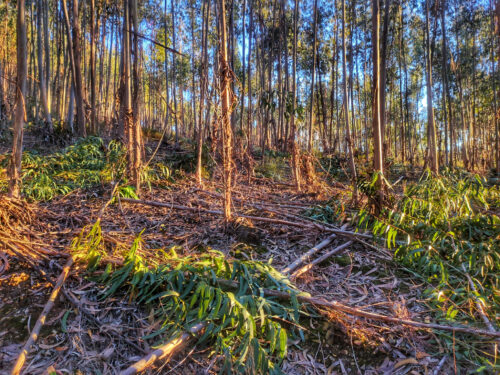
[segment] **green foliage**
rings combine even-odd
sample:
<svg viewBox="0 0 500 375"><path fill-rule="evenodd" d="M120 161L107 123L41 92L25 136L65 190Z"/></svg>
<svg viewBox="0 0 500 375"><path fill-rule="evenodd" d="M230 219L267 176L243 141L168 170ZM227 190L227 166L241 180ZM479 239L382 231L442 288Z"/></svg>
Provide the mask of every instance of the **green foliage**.
<svg viewBox="0 0 500 375"><path fill-rule="evenodd" d="M175 337L202 321L205 325L205 329L198 342L210 341L215 343L214 354L223 356L224 360L221 373L249 373L276 374L281 373L279 366L286 354L288 333L282 322L286 322L293 327L298 327L299 309L296 290L287 279L266 262L229 260L220 252L210 249L198 257L193 256L179 257L173 248L169 252L157 251L163 256L155 261L140 255L143 244L140 234L125 255L123 266L113 269L109 264L99 280L104 286L100 298L106 298L117 293L126 293L139 304L147 306L154 316L155 321L162 320L161 328L144 337L147 341L156 338L158 345L162 340L157 337ZM101 240L98 222L87 236L76 239L73 245L75 255L88 261L89 269L94 270L104 254L102 246L96 246ZM291 295L290 303L284 304L271 297L264 296L263 288L285 291ZM221 287L220 280L235 281L238 286L231 291Z"/></svg>
<svg viewBox="0 0 500 375"><path fill-rule="evenodd" d="M287 166L286 157L277 155L270 154L264 161L263 163L259 163L255 168L255 173L257 177L262 177L269 178L275 180L281 181L285 179L287 175Z"/></svg>
<svg viewBox="0 0 500 375"><path fill-rule="evenodd" d="M499 187L488 187L484 179L476 175L445 171L441 177L435 179L427 172L420 181L408 186L394 208L385 210L379 217L374 217L366 210L361 210L357 215L358 227L371 230L376 236L384 239L388 247L396 249L395 256L401 263L421 276L432 285L427 292L439 318L464 321L479 320L474 307L477 299L481 300L492 317L500 315L500 218L492 212L498 212L500 193ZM484 364L493 366L487 358L472 349L467 349L465 356ZM466 275L471 277L477 292L471 288ZM364 186L369 194L372 180Z"/></svg>
<svg viewBox="0 0 500 375"><path fill-rule="evenodd" d="M40 155L35 152L24 152L22 160L22 194L30 200L49 201L57 196L67 194L79 188L87 188L111 183L120 179L124 172L126 160L126 151L122 143L112 140L107 146L101 138L91 136L83 139L79 139L76 143L58 152L48 155ZM149 186L153 183L159 183L166 180L170 177L169 169L163 163L156 163L142 170L141 181ZM3 158L2 163L6 168L9 158ZM6 189L7 185L5 179L2 183L2 188Z"/></svg>

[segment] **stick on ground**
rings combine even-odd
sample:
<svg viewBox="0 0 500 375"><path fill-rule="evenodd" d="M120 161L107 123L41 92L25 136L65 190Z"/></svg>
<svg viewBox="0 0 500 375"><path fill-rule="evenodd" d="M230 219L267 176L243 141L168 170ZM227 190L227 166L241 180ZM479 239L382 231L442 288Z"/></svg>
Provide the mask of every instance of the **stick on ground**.
<svg viewBox="0 0 500 375"><path fill-rule="evenodd" d="M121 372L120 375L132 375L141 372L154 363L157 359L161 359L173 354L187 345L187 344L193 337L193 335L200 333L204 329L205 325L204 323L199 323L191 328L188 332L184 332L179 336L170 340L144 357L140 360Z"/></svg>
<svg viewBox="0 0 500 375"><path fill-rule="evenodd" d="M321 242L312 248L304 254L298 258L284 269L281 271L286 274L287 274L293 271L302 264L310 260L313 255L328 245L336 238L336 234L332 234Z"/></svg>
<svg viewBox="0 0 500 375"><path fill-rule="evenodd" d="M31 333L29 338L23 347L11 371L11 375L18 375L20 372L24 364L31 347L36 341L42 327L45 323L48 314L54 305L56 299L69 273L70 269L74 262L73 257L70 257L63 268L63 269L56 282L49 299L37 320L37 321Z"/></svg>
<svg viewBox="0 0 500 375"><path fill-rule="evenodd" d="M337 253L352 245L353 241L349 241L335 248L321 256L294 272L294 273L290 276L295 278L310 270L311 268Z"/></svg>

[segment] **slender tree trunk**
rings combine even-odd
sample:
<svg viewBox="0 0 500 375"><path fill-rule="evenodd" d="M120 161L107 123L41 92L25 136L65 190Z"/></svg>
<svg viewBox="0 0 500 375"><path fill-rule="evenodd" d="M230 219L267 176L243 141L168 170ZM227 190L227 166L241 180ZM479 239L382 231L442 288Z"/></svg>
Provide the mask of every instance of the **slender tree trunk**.
<svg viewBox="0 0 500 375"><path fill-rule="evenodd" d="M298 32L297 28L298 26L299 4L299 0L295 0L294 9L294 19L293 24L294 32L293 55L292 91L293 93L292 104L291 125L290 138L292 157L292 167L296 189L300 192L301 190L300 166L299 151L296 141L296 126L295 122L296 112L296 99L297 95L296 90L297 81L296 77L297 63L297 52Z"/></svg>
<svg viewBox="0 0 500 375"><path fill-rule="evenodd" d="M309 121L308 144L308 151L311 152L313 143L313 136L314 110L314 96L315 80L316 60L317 38L317 0L314 0L313 11L313 58L311 70L311 74L310 95L311 95L309 117Z"/></svg>
<svg viewBox="0 0 500 375"><path fill-rule="evenodd" d="M128 57L130 65L132 54L133 60L131 67L132 81L132 127L129 139L129 152L132 156L131 160L129 159L131 174L131 178L135 185L137 195L140 195L141 173L143 149L142 133L140 119L140 85L139 68L140 54L138 33L139 33L137 9L137 0L128 0L129 4L129 24L128 31L133 29L134 33L128 32L129 36L129 40L130 52Z"/></svg>
<svg viewBox="0 0 500 375"><path fill-rule="evenodd" d="M134 176L134 159L133 161L134 156L132 143L133 141L133 118L132 95L131 70L131 54L130 37L131 33L128 31L130 27L130 13L129 0L123 0L123 7L124 11L123 15L122 36L121 66L120 91L121 96L120 101L120 120L123 124L123 129L126 135L128 153L127 154L128 159L127 172L130 178Z"/></svg>
<svg viewBox="0 0 500 375"><path fill-rule="evenodd" d="M197 179L200 186L202 185L202 166L203 134L204 128L202 115L203 111L208 78L208 55L207 48L209 15L210 15L210 0L203 0L202 11L202 46L201 59L202 61L200 75L200 93L199 116L197 136Z"/></svg>
<svg viewBox="0 0 500 375"><path fill-rule="evenodd" d="M178 144L179 136L178 117L177 98L176 87L177 83L176 78L176 66L177 62L176 54L172 54L172 77L173 82L172 82L174 109L175 140L176 145ZM174 0L171 0L171 5L172 27L172 36L173 48L176 49L176 27L175 20L176 18L174 4Z"/></svg>
<svg viewBox="0 0 500 375"><path fill-rule="evenodd" d="M81 69L81 57L80 34L80 28L79 11L78 0L73 0L73 50L75 74L75 95L77 118L77 132L80 137L85 137L86 135L85 119L83 85ZM63 1L65 4L65 0L61 0Z"/></svg>
<svg viewBox="0 0 500 375"><path fill-rule="evenodd" d="M219 43L220 47L219 56L221 91L222 123L223 151L224 187L224 218L226 223L231 220L231 189L232 185L231 181L232 167L232 140L231 117L231 94L230 90L231 78L231 74L228 62L227 40L226 31L225 4L225 0L219 0Z"/></svg>
<svg viewBox="0 0 500 375"><path fill-rule="evenodd" d="M374 151L374 172L380 174L378 181L378 195L376 205L376 210L380 211L383 200L383 192L384 186L382 177L384 172L383 157L383 138L381 119L381 93L380 60L379 50L380 44L379 35L380 15L379 0L372 0L372 33L373 67L373 111L372 109L373 119L372 123L373 129Z"/></svg>
<svg viewBox="0 0 500 375"><path fill-rule="evenodd" d="M249 38L249 45L247 63L247 77L248 85L247 100L248 104L247 115L247 125L248 153L251 154L252 150L252 144L253 112L252 93L251 70L252 41L254 21L253 14L253 10L254 4L253 0L249 0L250 1L249 18L250 18L249 31L248 40ZM250 171L249 169L248 179L250 180Z"/></svg>
<svg viewBox="0 0 500 375"><path fill-rule="evenodd" d="M42 39L42 32L43 7L42 0L38 0L37 7L37 22L36 20L37 28L37 45L38 67L38 76L39 84L40 100L42 104L45 120L46 120L49 132L52 132L52 120L49 108L48 101L48 97L46 76L44 73L44 66L43 57L44 51ZM46 69L50 68L47 65L45 68Z"/></svg>
<svg viewBox="0 0 500 375"><path fill-rule="evenodd" d="M425 7L426 5L426 75L427 97L427 101L428 133L427 131L428 139L429 161L431 172L437 175L439 172L438 168L437 147L436 127L435 124L433 104L432 64L431 57L430 32L430 19L429 0L426 0Z"/></svg>
<svg viewBox="0 0 500 375"><path fill-rule="evenodd" d="M380 110L381 128L381 132L383 136L382 144L383 148L382 152L384 161L387 155L389 147L385 140L386 140L385 133L386 135L386 94L387 74L387 70L386 66L387 64L388 34L390 18L390 9L392 0L385 0L384 11L384 16L382 36L382 48L380 56Z"/></svg>
<svg viewBox="0 0 500 375"><path fill-rule="evenodd" d="M349 116L349 106L348 83L346 54L347 54L345 31L346 26L345 9L345 0L342 0L342 43L343 47L342 51L343 57L342 65L343 73L343 82L344 122L346 133L346 138L349 157L350 169L354 195L353 196L354 201L357 201L357 179L353 147L350 129Z"/></svg>
<svg viewBox="0 0 500 375"><path fill-rule="evenodd" d="M90 61L90 78L91 94L90 92L91 100L91 108L90 129L93 134L97 134L96 111L96 69L95 56L96 52L95 50L96 38L95 27L96 29L95 20L95 0L91 0L90 3Z"/></svg>
<svg viewBox="0 0 500 375"><path fill-rule="evenodd" d="M452 166L452 157L453 156L449 157L449 151L452 155L451 148L451 140L449 137L448 127L451 127L451 117L452 116L448 117L447 105L448 91L448 73L447 62L446 29L445 20L446 0L441 3L441 18L442 40L442 66L443 88L443 104L445 141L445 161L447 165ZM450 121L450 124L447 122Z"/></svg>
<svg viewBox="0 0 500 375"><path fill-rule="evenodd" d="M16 108L14 120L13 135L13 141L12 154L9 167L9 196L19 198L21 186L21 166L23 142L23 132L26 113L25 108L26 78L27 74L27 42L25 18L25 0L17 0L17 21L16 25L17 37L17 68L16 91Z"/></svg>

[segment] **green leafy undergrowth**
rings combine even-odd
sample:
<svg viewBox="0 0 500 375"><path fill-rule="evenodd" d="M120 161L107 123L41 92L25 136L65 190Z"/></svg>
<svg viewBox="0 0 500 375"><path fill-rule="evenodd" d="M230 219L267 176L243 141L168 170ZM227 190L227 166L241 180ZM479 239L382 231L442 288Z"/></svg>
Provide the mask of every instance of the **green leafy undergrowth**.
<svg viewBox="0 0 500 375"><path fill-rule="evenodd" d="M483 305L493 323L500 315L500 218L494 212L498 213L500 194L498 186L488 186L482 176L446 171L439 177L432 177L428 172L417 182L406 187L402 196L396 200L394 207L384 209L382 213L376 217L370 213L368 209L359 211L356 218L359 229L368 229L377 236L383 239L388 247L395 248L395 258L412 272L428 282L427 294L438 318L467 323L471 321L482 321L475 305L479 302ZM496 368L486 353L476 347L470 346L456 353L457 359L472 360L477 364ZM375 187L376 177L370 183Z"/></svg>
<svg viewBox="0 0 500 375"><path fill-rule="evenodd" d="M87 188L109 183L121 177L125 167L125 148L120 142L112 141L106 145L102 139L97 137L88 137L79 140L74 144L60 151L47 155L42 155L28 151L23 153L22 164L22 192L25 197L31 200L48 201L57 196L66 194L78 188ZM155 164L151 167L145 168L142 173L142 180L149 184L169 177L168 167ZM1 183L2 189L6 189L7 182L5 178ZM5 158L2 162L5 168L9 158Z"/></svg>
<svg viewBox="0 0 500 375"><path fill-rule="evenodd" d="M153 313L155 321L161 320L162 327L142 338L156 344L176 336L201 322L205 324L205 331L198 339L199 343L208 342L213 345L212 355L221 355L224 359L220 373L280 374L280 364L287 352L287 339L289 330L301 332L298 325L299 309L296 290L287 279L267 263L226 259L223 253L210 249L198 256L179 256L173 248L168 251L155 250L156 254L162 254L155 260L142 254L143 243L139 235L130 249L125 252L123 265L115 268L108 263L103 274L98 279L102 286L100 295L102 299L115 295L127 294L129 298ZM80 237L74 241L73 247L75 255L88 262L89 272L101 267L103 255L99 225L96 224L86 237ZM289 293L291 298L285 303L264 295L263 288L278 290ZM220 279L237 282L238 287L231 290L221 287Z"/></svg>

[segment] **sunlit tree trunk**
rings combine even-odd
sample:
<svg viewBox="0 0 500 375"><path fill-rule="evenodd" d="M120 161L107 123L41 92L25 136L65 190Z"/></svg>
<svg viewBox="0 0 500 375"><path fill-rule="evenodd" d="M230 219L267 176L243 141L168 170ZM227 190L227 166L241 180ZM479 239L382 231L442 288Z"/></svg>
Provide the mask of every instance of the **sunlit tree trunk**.
<svg viewBox="0 0 500 375"><path fill-rule="evenodd" d="M14 118L13 135L13 143L12 154L8 171L9 177L9 187L8 192L9 196L17 198L20 196L21 174L21 166L23 142L23 133L25 117L26 113L25 108L26 78L27 74L27 42L25 18L25 0L17 0L17 21L16 25L17 35L17 68L16 91L16 109Z"/></svg>
<svg viewBox="0 0 500 375"><path fill-rule="evenodd" d="M353 197L356 202L357 199L357 179L353 147L350 129L349 118L349 106L348 83L347 69L346 52L347 51L346 46L345 27L346 29L345 6L345 0L342 0L342 49L343 59L342 63L343 73L343 91L344 113L344 122L346 134L346 138L349 157L350 170L354 193Z"/></svg>
<svg viewBox="0 0 500 375"><path fill-rule="evenodd" d="M202 48L201 55L200 84L199 118L197 136L197 168L196 172L198 184L202 186L202 164L203 138L203 133L204 129L203 124L203 113L206 89L207 89L208 73L208 53L207 48L208 30L208 26L210 11L210 0L203 0L202 11Z"/></svg>
<svg viewBox="0 0 500 375"><path fill-rule="evenodd" d="M129 0L130 24L128 31L133 29L133 33L129 32L129 41L130 51L133 57L133 61L131 66L132 90L132 127L129 140L129 152L132 156L131 160L129 159L132 181L135 183L136 190L136 194L140 195L141 172L143 153L143 146L142 133L140 119L140 105L141 101L140 88L139 63L140 58L139 41L138 32L139 34L139 27L137 7L137 0ZM129 54L129 63L132 61L130 53Z"/></svg>
<svg viewBox="0 0 500 375"><path fill-rule="evenodd" d="M44 63L43 57L45 49L43 48L42 35L43 7L42 0L38 0L37 7L37 15L36 19L37 33L37 45L38 67L38 77L39 85L40 99L43 109L45 119L47 123L48 129L51 133L52 129L52 120L50 111L48 103L48 90L47 92L48 83L46 80L47 77L44 72ZM48 64L45 69L49 69Z"/></svg>
<svg viewBox="0 0 500 375"><path fill-rule="evenodd" d="M314 0L313 11L313 57L311 71L310 96L311 94L309 117L309 121L308 144L308 151L310 152L312 151L313 139L314 115L314 98L315 78L317 47L317 0Z"/></svg>
<svg viewBox="0 0 500 375"><path fill-rule="evenodd" d="M373 67L373 107L372 111L373 117L372 123L373 129L374 153L374 171L381 175L378 181L378 200L376 209L380 211L383 198L383 182L382 177L384 172L383 163L383 151L382 147L383 143L383 135L381 125L381 104L380 63L380 57L379 52L380 42L379 37L380 15L379 0L372 0L372 33Z"/></svg>
<svg viewBox="0 0 500 375"><path fill-rule="evenodd" d="M293 26L294 32L293 53L293 57L292 90L293 94L292 103L291 125L290 138L292 158L292 167L295 185L297 191L301 191L300 165L299 156L299 151L298 147L296 143L296 125L295 121L296 111L296 85L297 81L296 77L297 63L297 52L298 32L297 28L298 24L299 4L299 0L295 0L294 11L294 17Z"/></svg>
<svg viewBox="0 0 500 375"><path fill-rule="evenodd" d="M224 186L224 218L226 223L231 220L231 189L232 185L231 181L232 165L232 140L231 117L231 98L232 94L230 89L231 79L231 73L228 62L227 40L226 29L225 6L225 0L219 0L219 55L220 77L222 130L222 135Z"/></svg>
<svg viewBox="0 0 500 375"><path fill-rule="evenodd" d="M383 137L382 144L383 149L382 152L384 160L389 153L390 143L386 143L386 101L387 65L388 34L390 18L390 9L392 0L385 0L384 9L384 15L382 35L382 46L380 58L380 109L381 131Z"/></svg>
<svg viewBox="0 0 500 375"><path fill-rule="evenodd" d="M436 128L435 124L433 104L432 64L431 57L430 34L430 23L429 19L430 17L429 0L426 0L425 7L426 5L426 69L427 103L427 127L429 165L432 172L437 175L439 173L438 169L437 146Z"/></svg>
<svg viewBox="0 0 500 375"><path fill-rule="evenodd" d="M445 141L445 161L447 165L452 166L453 164L453 154L451 144L451 129L449 132L448 130L451 126L452 117L449 116L447 104L449 96L448 92L448 69L447 64L446 27L445 20L446 0L441 3L441 18L442 40L442 66L443 88L443 92L442 96L443 100L443 105Z"/></svg>

